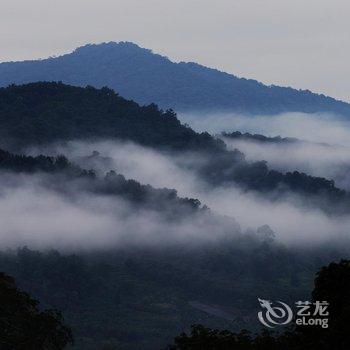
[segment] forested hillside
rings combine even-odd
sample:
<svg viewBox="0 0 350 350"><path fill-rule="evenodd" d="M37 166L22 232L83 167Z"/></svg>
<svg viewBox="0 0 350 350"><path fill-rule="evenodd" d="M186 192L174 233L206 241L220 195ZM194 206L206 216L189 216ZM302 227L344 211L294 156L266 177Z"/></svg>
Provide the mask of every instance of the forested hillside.
<svg viewBox="0 0 350 350"><path fill-rule="evenodd" d="M0 149L0 171L15 175L22 174L20 173L42 176L42 183L45 187L71 195L75 193L88 192L97 195L103 195L120 197L134 205L149 210L154 210L169 215L169 218L176 219L184 218L188 215L194 214L202 209L201 203L197 199L187 198L178 198L176 189L156 189L149 185L143 185L132 179L127 180L123 175L116 173L113 169L103 176L97 176L93 169L87 170L83 169L69 161L65 156L51 157L42 155L35 157L20 155L16 155Z"/></svg>
<svg viewBox="0 0 350 350"><path fill-rule="evenodd" d="M236 184L247 190L252 190L262 193L270 193L277 191L277 198L290 191L297 194L308 195L307 202L329 211L339 210L343 212L349 210L349 197L346 192L336 187L333 181L318 177L313 177L296 171L284 174L269 168L265 161L247 162L243 153L238 150L228 151L224 142L206 133L197 133L190 128L181 124L173 111L162 111L155 105L141 107L135 102L126 100L108 88L96 89L91 87L83 88L69 86L61 83L47 83L43 82L0 89L0 125L1 143L4 147L22 151L29 147L43 145L61 141L115 139L134 142L142 145L169 152L194 154L193 161L185 165L212 185ZM318 196L324 199L320 202Z"/></svg>
<svg viewBox="0 0 350 350"><path fill-rule="evenodd" d="M0 149L1 209L16 212L15 221L3 217L1 234L5 245L20 247L0 251L0 270L15 277L18 285L40 300L43 307L60 309L76 340L75 349L107 349L136 350L161 349L178 333L196 323L235 330L245 327L256 330L256 301L262 294L287 301L304 299L311 283L313 273L320 265L340 256L348 256L347 241L337 242L330 240L300 250L287 247L278 240L273 230L266 225L243 230L233 217L216 213L194 198L181 198L175 189L157 188L122 176L117 166L102 174L100 169L83 169L65 156L27 155L31 148L78 139L83 140L112 139L133 142L164 154L175 162L179 156L191 155L182 167L197 176L197 182L205 181L208 190L237 186L244 191L253 191L271 201L281 200L289 193L300 196L304 208L308 205L323 209L328 214L347 213L349 209L349 194L337 188L332 181L297 172L283 173L269 169L265 161L248 162L239 150L228 151L225 143L206 133L200 134L181 124L173 111L163 112L154 105L142 107L117 95L111 89L80 88L57 83L35 83L0 89L0 123L3 145L24 152L16 154ZM45 249L22 248L27 242ZM76 252L61 253L46 247ZM96 152L92 156L108 161ZM78 214L77 222L69 219ZM66 221L72 223L67 231ZM308 239L306 230L303 239Z"/></svg>
<svg viewBox="0 0 350 350"><path fill-rule="evenodd" d="M335 244L331 253L319 247L305 253L292 250L275 241L273 231L266 226L243 233L233 219L217 215L201 205L198 200L178 197L175 190L157 189L125 178L112 171L101 177L92 170L84 170L63 156L56 157L15 155L5 151L0 151L0 173L6 188L0 188L1 195L12 186L13 193L18 186L31 185L33 177L40 185L37 200L47 190L57 193L69 202L82 202L85 193L89 194L89 201L100 203L102 197L112 199L108 203L114 217L119 209L111 204L121 198L128 202L137 215L142 215L141 209L161 214L165 221L161 234L152 239L152 232L146 232L151 243L147 245L142 232L136 245L128 245L125 239L117 245L113 245L113 236L119 234L111 230L107 247L65 255L54 250L35 251L27 248L13 249L0 252L0 270L14 276L19 286L40 300L42 307L61 310L68 325L73 331L76 349L86 350L99 348L128 350L139 349L161 349L178 333L195 323L201 322L210 327L221 327L235 329L248 326L257 327L255 320L256 299L261 291L277 298L303 298L310 285L313 271L323 262L347 251ZM191 229L191 241L184 240L181 223L201 217L205 222L195 221ZM103 232L95 231L94 236L96 240L103 240ZM130 226L125 236L136 237ZM171 244L174 233L180 237L176 244ZM76 232L72 226L69 233L74 236ZM28 176L19 178L19 183L14 182L17 176ZM179 231L173 232L171 226L177 227ZM58 232L56 238L65 239ZM87 244L82 235L82 245ZM209 313L202 309L214 310ZM46 222L44 215L40 221ZM59 229L61 224L53 224Z"/></svg>
<svg viewBox="0 0 350 350"><path fill-rule="evenodd" d="M67 323L72 329L75 340L75 349L84 350L106 349L121 350L148 350L163 349L176 334L188 329L191 325L200 323L208 327L236 330L247 328L258 331L256 313L259 307L257 298L267 295L272 298L292 303L296 300L306 300L311 287L314 273L319 267L345 252L335 249L331 255L325 250L309 250L303 253L280 246L263 242L252 235L240 240L224 241L209 247L176 247L164 249L149 249L119 250L82 254L64 254L54 251L44 253L26 248L15 251L0 252L0 269L15 277L20 287L39 299L43 308L57 308L62 311ZM198 309L198 305L213 310L213 314Z"/></svg>
<svg viewBox="0 0 350 350"><path fill-rule="evenodd" d="M215 140L206 133L198 134L189 128L181 124L172 111L163 112L153 104L143 107L132 101L126 100L108 88L96 89L91 87L79 88L59 83L43 83L39 82L21 86L12 86L0 89L0 132L2 144L13 143L16 147L50 143L61 140L108 138L118 138L133 141L147 146L166 147L173 149L209 149L214 150L223 148L223 143Z"/></svg>

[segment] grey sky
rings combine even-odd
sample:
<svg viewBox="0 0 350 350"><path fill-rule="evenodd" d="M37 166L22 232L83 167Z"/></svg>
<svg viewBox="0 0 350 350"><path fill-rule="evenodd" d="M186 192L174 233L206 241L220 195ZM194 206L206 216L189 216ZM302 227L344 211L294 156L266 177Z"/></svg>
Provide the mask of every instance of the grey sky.
<svg viewBox="0 0 350 350"><path fill-rule="evenodd" d="M350 101L350 23L349 19L350 5L349 0L218 0L214 1L204 0L19 0L0 0L0 61L45 57L70 51L76 47L91 42L115 41L128 40L167 56L172 60L194 61L245 77L254 78L263 82L309 89Z"/></svg>

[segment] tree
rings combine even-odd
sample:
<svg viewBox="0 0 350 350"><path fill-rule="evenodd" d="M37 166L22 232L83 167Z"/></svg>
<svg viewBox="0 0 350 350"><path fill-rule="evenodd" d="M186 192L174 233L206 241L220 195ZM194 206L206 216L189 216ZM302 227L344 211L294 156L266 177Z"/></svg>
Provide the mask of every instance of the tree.
<svg viewBox="0 0 350 350"><path fill-rule="evenodd" d="M18 289L13 278L0 272L0 349L5 350L62 350L68 343L73 343L73 338L71 330L63 323L63 319L60 313L55 310L48 310L40 311L38 307L39 302L34 299L26 293Z"/></svg>
<svg viewBox="0 0 350 350"><path fill-rule="evenodd" d="M168 350L220 350L243 349L245 350L252 349L252 341L249 333L243 330L238 334L225 330L214 330L206 328L201 325L192 325L190 335L183 333L179 336L175 338L175 344L168 347Z"/></svg>

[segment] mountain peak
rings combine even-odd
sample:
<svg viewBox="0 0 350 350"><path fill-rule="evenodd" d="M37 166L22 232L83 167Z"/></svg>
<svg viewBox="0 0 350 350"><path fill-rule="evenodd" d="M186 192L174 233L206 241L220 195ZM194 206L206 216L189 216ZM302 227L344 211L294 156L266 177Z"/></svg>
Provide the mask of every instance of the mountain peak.
<svg viewBox="0 0 350 350"><path fill-rule="evenodd" d="M116 91L122 96L136 101L141 104L157 103L163 109L171 108L180 111L224 111L248 114L274 114L286 112L297 112L312 113L327 112L350 117L350 105L332 98L302 90L273 86L267 86L257 81L244 79L218 70L209 68L193 62L187 63L183 62L179 63L172 62L168 58L155 53L132 42L123 41L121 42L108 42L97 44L89 44L78 48L72 53L46 60L15 62L0 64L0 86L6 86L10 84L21 84L38 81L61 81L67 84L82 86L90 85L98 88L106 86Z"/></svg>
<svg viewBox="0 0 350 350"><path fill-rule="evenodd" d="M112 42L104 42L96 44L87 44L83 46L77 48L71 53L77 55L86 55L98 53L103 54L117 52L132 52L137 53L135 52L141 53L139 52L145 53L152 54L152 51L148 49L142 48L138 45L132 42L124 41L119 42L115 42L111 41Z"/></svg>

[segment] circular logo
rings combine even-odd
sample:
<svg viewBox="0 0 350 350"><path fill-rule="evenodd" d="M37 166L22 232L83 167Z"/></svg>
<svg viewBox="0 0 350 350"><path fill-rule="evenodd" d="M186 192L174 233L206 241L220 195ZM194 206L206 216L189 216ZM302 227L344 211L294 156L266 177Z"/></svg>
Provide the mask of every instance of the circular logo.
<svg viewBox="0 0 350 350"><path fill-rule="evenodd" d="M277 301L273 303L271 301L260 299L258 299L260 304L263 309L263 311L258 312L258 317L260 322L265 326L269 328L272 328L277 325L285 325L291 322L293 315L292 309L286 304L280 301Z"/></svg>

